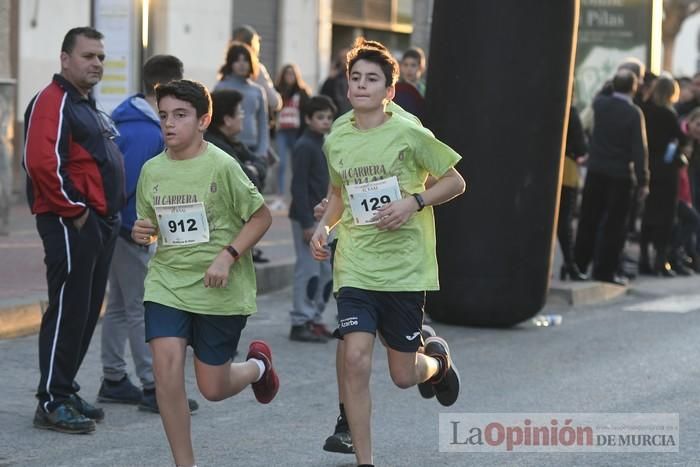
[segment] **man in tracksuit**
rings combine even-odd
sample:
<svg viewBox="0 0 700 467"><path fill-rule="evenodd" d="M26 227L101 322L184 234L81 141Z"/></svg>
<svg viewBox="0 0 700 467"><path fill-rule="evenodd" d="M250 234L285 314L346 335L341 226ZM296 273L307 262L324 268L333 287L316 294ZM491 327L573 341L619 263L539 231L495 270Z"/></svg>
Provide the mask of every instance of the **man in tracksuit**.
<svg viewBox="0 0 700 467"><path fill-rule="evenodd" d="M79 387L75 378L88 348L102 306L111 258L119 229L119 212L124 202L124 172L121 154L114 140L118 133L107 115L97 109L89 91L102 79L105 54L102 33L88 27L70 29L65 36L61 51L61 73L54 75L52 82L32 99L25 113L25 152L23 164L27 174L27 196L44 247L47 272L49 305L42 319L39 337L39 360L41 376L36 396L39 402L34 419L34 427L70 433L85 433L95 430L95 422L104 419L104 413L78 396Z"/></svg>

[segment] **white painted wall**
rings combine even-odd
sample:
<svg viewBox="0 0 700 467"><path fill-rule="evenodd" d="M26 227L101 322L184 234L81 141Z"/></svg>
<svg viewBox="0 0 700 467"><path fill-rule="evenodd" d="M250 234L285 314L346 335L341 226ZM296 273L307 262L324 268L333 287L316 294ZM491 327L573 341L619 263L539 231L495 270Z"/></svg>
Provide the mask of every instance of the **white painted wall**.
<svg viewBox="0 0 700 467"><path fill-rule="evenodd" d="M286 63L294 63L298 65L307 84L316 92L319 87L319 83L327 76L331 57L331 22L332 0L283 0L280 1L278 57L280 68Z"/></svg>
<svg viewBox="0 0 700 467"><path fill-rule="evenodd" d="M223 63L231 31L231 0L210 0L199 2L187 0L171 0L167 2L157 2L157 10L153 14L155 38L154 54L172 54L181 59L184 65L185 78L200 81L210 89L216 84L218 67Z"/></svg>
<svg viewBox="0 0 700 467"><path fill-rule="evenodd" d="M676 39L676 47L674 52L673 65L673 74L676 76L691 76L700 70L700 54L698 49L700 48L700 14L697 14L685 20L679 33Z"/></svg>
<svg viewBox="0 0 700 467"><path fill-rule="evenodd" d="M35 94L49 83L54 73L60 72L60 49L63 38L68 30L74 27L90 25L90 2L82 0L63 0L54 2L45 1L36 3L36 27L31 26L35 10L34 6L35 2L19 1L19 5L18 104L17 120L23 120L23 115L27 105Z"/></svg>

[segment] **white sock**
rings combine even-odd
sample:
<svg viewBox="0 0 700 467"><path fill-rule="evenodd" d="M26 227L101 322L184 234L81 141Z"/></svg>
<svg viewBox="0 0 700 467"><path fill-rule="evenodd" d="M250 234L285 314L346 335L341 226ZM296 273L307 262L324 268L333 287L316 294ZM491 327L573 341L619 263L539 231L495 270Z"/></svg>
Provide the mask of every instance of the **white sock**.
<svg viewBox="0 0 700 467"><path fill-rule="evenodd" d="M259 359L252 358L248 360L257 364L260 372L259 375L253 383L257 383L263 377L265 370L265 365L263 361Z"/></svg>

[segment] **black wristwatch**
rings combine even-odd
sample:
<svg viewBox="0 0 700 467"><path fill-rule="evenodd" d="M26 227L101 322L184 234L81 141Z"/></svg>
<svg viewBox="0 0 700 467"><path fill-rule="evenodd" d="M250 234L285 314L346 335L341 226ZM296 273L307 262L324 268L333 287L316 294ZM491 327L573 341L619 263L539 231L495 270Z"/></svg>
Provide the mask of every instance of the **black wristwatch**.
<svg viewBox="0 0 700 467"><path fill-rule="evenodd" d="M425 207L425 203L423 198L420 194L416 193L412 194L418 205L419 206L418 211L420 211Z"/></svg>
<svg viewBox="0 0 700 467"><path fill-rule="evenodd" d="M238 260L240 255L239 254L237 250L231 245L227 245L225 248L225 249L236 261Z"/></svg>

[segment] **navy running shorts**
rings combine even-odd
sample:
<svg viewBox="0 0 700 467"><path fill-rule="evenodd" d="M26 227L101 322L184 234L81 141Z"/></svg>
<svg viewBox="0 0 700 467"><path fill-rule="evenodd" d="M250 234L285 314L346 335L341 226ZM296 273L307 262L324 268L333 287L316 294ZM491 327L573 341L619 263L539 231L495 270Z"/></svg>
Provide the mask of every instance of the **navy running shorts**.
<svg viewBox="0 0 700 467"><path fill-rule="evenodd" d="M421 332L424 312L425 298L425 292L395 292L373 291L349 287L342 287L338 292L336 298L338 312L338 326L337 333L341 338L350 332L366 332L374 334L379 331L387 346L394 350L402 352L416 352L423 344Z"/></svg>
<svg viewBox="0 0 700 467"><path fill-rule="evenodd" d="M144 303L145 309L145 335L147 343L154 338L165 337L176 337L185 338L194 351L196 358L205 364L216 366L228 363L233 359L240 339L241 333L247 323L247 316L238 315L224 316L199 314L181 310L158 303L148 301Z"/></svg>

